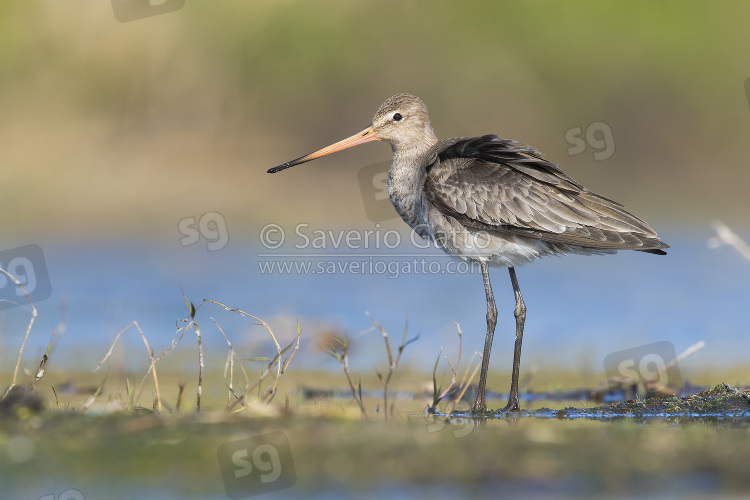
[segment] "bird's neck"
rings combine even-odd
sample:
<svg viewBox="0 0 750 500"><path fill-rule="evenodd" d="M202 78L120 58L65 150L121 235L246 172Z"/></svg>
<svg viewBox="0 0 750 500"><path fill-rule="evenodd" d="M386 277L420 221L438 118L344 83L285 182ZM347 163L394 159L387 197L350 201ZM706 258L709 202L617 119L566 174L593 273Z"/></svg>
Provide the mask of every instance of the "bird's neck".
<svg viewBox="0 0 750 500"><path fill-rule="evenodd" d="M427 126L418 140L406 140L396 143L391 143L393 153L394 165L399 164L406 164L415 165L419 163L419 159L423 158L432 147L439 142L431 127Z"/></svg>
<svg viewBox="0 0 750 500"><path fill-rule="evenodd" d="M388 191L390 200L403 220L413 228L421 227L426 221L426 204L422 187L426 173L426 166L429 151L438 141L433 132L430 137L418 142L413 142L407 147L399 147L393 144L393 162L388 174Z"/></svg>

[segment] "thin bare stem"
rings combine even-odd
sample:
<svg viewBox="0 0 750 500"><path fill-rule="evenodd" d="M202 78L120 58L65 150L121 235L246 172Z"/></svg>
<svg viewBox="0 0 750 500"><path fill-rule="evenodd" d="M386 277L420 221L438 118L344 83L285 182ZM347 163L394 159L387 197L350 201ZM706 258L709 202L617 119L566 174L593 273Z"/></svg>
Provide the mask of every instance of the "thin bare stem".
<svg viewBox="0 0 750 500"><path fill-rule="evenodd" d="M157 373L155 365L156 359L145 335L136 321L133 321L126 327L117 333L113 342L110 348L104 357L93 371L97 371L105 363L112 353L117 342L123 333L134 326L140 335L145 345L150 361L150 367L149 371L153 372L154 381L157 400L157 407L158 411L162 411L162 406L160 394L160 390Z"/></svg>
<svg viewBox="0 0 750 500"><path fill-rule="evenodd" d="M25 289L18 279L3 268L0 268L0 271L13 281L13 282L23 293L30 305L32 310L31 317L21 344L16 365L14 371L11 383L3 396L0 400L3 400L15 386L17 381L17 377L24 348L37 315L37 310Z"/></svg>
<svg viewBox="0 0 750 500"><path fill-rule="evenodd" d="M648 382L652 383L659 380L663 374L681 362L685 359L701 349L705 346L705 341L699 341L689 347L679 355L676 356L673 360L666 364L659 370L656 373Z"/></svg>
<svg viewBox="0 0 750 500"><path fill-rule="evenodd" d="M388 335L385 329L371 316L367 313L368 316L381 333L384 339L389 362L388 367L388 375L384 378L376 369L376 374L383 384L384 388L384 408L386 419L388 418L388 386L392 376L397 366L405 347L418 339L420 335L415 336L414 338L408 341L406 339L408 328L408 317L407 317L403 335L402 342L398 349L398 354L394 361L391 349ZM393 410L393 405L391 405L391 414Z"/></svg>
<svg viewBox="0 0 750 500"><path fill-rule="evenodd" d="M459 388L462 388L461 396L463 395L463 393L469 385L475 374L476 370L469 379L468 374L470 370L475 358L479 353L475 351L470 359L470 360L464 373L464 375L459 385ZM461 397L457 397L456 401L460 401ZM481 365L481 358L480 363Z"/></svg>
<svg viewBox="0 0 750 500"><path fill-rule="evenodd" d="M747 260L750 261L750 246L745 242L733 231L720 220L713 220L711 223L711 227L716 231L717 235L709 239L708 244L710 248L717 248L722 245L727 245L732 247Z"/></svg>
<svg viewBox="0 0 750 500"><path fill-rule="evenodd" d="M297 323L298 331L296 344L289 358L285 361L283 354L293 343L282 349L275 335L269 325L261 319L240 309L230 307L222 303L208 299L204 299L196 309L200 308L205 303L212 303L222 307L226 310L254 319L257 323L256 324L265 328L271 337L277 349L277 355L269 364L269 369L275 361L277 366L275 378L262 394L259 398L265 402L270 402L275 392L276 386L280 378L284 373L294 355L299 348L301 330ZM262 373L258 382L248 389L249 391L256 387L259 387L262 380L266 378L269 373L266 369Z"/></svg>
<svg viewBox="0 0 750 500"><path fill-rule="evenodd" d="M333 337L333 341L325 351L325 352L338 360L342 367L351 390L353 397L359 406L363 416L367 419L366 411L361 396L361 385L360 387L359 396L358 392L355 388L348 369L348 354L349 340L347 334L343 340L338 337ZM341 351L339 351L333 342L340 344Z"/></svg>
<svg viewBox="0 0 750 500"><path fill-rule="evenodd" d="M228 396L227 405L228 406L231 400L233 393L233 384L234 362L235 352L232 344L229 340L225 333L216 320L212 317L210 317L214 322L219 331L221 332L227 343L229 347L229 351L226 364L225 363L224 377L228 376L227 375L227 370L229 370L229 382L228 386L229 390Z"/></svg>
<svg viewBox="0 0 750 500"><path fill-rule="evenodd" d="M467 380L466 376L467 376L475 357L479 354L476 350L469 362L465 373L461 383L459 386L456 397L450 401L450 408L446 412L447 417L450 418L453 414L457 405L463 398L470 384L470 382L475 376L477 372L481 367L481 356L474 369L470 378Z"/></svg>
<svg viewBox="0 0 750 500"><path fill-rule="evenodd" d="M173 340L169 347L161 354L155 358L157 362L170 353L184 336L192 325L190 323L183 327L178 329L177 332L181 332L179 331L182 330L182 332L178 338ZM179 320L182 321L184 320Z"/></svg>
<svg viewBox="0 0 750 500"><path fill-rule="evenodd" d="M266 322L259 318L240 309L230 307L222 303L209 299L205 299L193 310L197 311L204 303L211 303L222 307L228 311L235 312L243 316L251 318L255 320L257 326L262 326L266 329L274 343L277 353L275 357L269 361L268 367L261 370L261 374L258 381L250 387L249 376L241 363L240 366L246 379L247 393L257 387L259 392L258 398L265 403L271 402L275 394L277 384L280 378L285 372L298 349L299 349L301 329L297 322L297 339L282 349L277 339L270 326ZM276 363L276 376L269 386L261 394L260 385L263 381L271 372L271 367ZM284 359L284 353L294 345L294 348L288 359ZM233 374L233 360L234 356L230 352L229 364ZM229 345L233 352L233 347L221 328L219 328Z"/></svg>
<svg viewBox="0 0 750 500"><path fill-rule="evenodd" d="M235 399L235 401L231 406L227 405L227 411L231 411L238 402L244 409L248 409L244 402L244 395L237 395L231 388L229 389L231 394Z"/></svg>
<svg viewBox="0 0 750 500"><path fill-rule="evenodd" d="M267 330L275 345L277 353L275 357L270 361L266 358L256 358L254 360L269 361L267 369L262 367L259 379L254 385L250 386L250 381L247 372L240 362L239 366L245 378L247 393L257 387L259 399L267 403L273 399L278 381L285 372L296 352L299 348L301 330L298 323L298 333L295 347L288 359L284 359L283 354L294 345L294 341L282 349L275 335L269 325L264 321L253 315L210 299L204 299L197 307L184 298L190 312L190 317L179 321L188 324L178 329L178 333L183 330L179 337L173 341L170 347L156 359L166 356L177 344L191 327L195 329L198 337L199 357L199 376L197 405L200 412L200 401L202 390L202 374L204 366L202 347L202 337L199 326L195 320L196 312L206 303L211 303L222 307L226 310L254 319L257 325L262 326ZM234 390L233 378L234 374L234 362L236 353L226 334L215 319L211 317L227 343L229 347L229 351L224 374L229 370L229 395L228 406L232 396L237 400L241 400L245 396L238 396ZM276 376L273 381L261 395L260 385L270 373L276 363Z"/></svg>
<svg viewBox="0 0 750 500"><path fill-rule="evenodd" d="M428 405L428 409L429 413L435 413L437 405L440 400L440 395L441 389L438 385L437 380L437 376L436 374L440 359L442 355L443 351L442 346L434 365L432 374L433 386L433 402L432 407Z"/></svg>
<svg viewBox="0 0 750 500"><path fill-rule="evenodd" d="M43 376L46 370L46 366L48 361L54 335L54 329L51 334L50 341L48 344L46 352L43 356L38 370L35 379L32 384L32 390L35 390L38 382Z"/></svg>
<svg viewBox="0 0 750 500"><path fill-rule="evenodd" d="M283 357L281 351L279 351L279 365L281 368L273 382L269 385L260 400L266 401L266 399L274 394L276 390L276 386L280 378L285 372L285 371L295 354L299 348L300 339L301 333L301 329L297 321L297 340L293 350L288 359L282 364Z"/></svg>
<svg viewBox="0 0 750 500"><path fill-rule="evenodd" d="M87 401L87 402L82 405L84 411L88 409L95 401L96 399L102 391L105 384L108 378L108 372L106 372L101 382L97 388L95 392Z"/></svg>
<svg viewBox="0 0 750 500"><path fill-rule="evenodd" d="M182 398L187 384L186 382L181 382L179 385L179 390L176 403L175 410L178 411L180 410Z"/></svg>
<svg viewBox="0 0 750 500"><path fill-rule="evenodd" d="M59 410L61 410L59 400L55 389L53 385L51 388L54 396L55 398L55 402L58 409Z"/></svg>
<svg viewBox="0 0 750 500"><path fill-rule="evenodd" d="M462 332L458 323L456 323L459 340L459 349L458 358L455 369L450 362L447 353L444 354L446 360L452 372L452 377L451 381L447 387L443 390L439 396L438 401L443 399L449 392L456 383L457 376L457 372L460 366L461 357L462 353Z"/></svg>
<svg viewBox="0 0 750 500"><path fill-rule="evenodd" d="M249 386L246 392L250 392L257 387L258 389L258 398L261 399L261 395L260 384L268 377L272 370L273 365L278 362L280 355L278 354L271 359L265 358L267 357L249 359L249 361L259 361L268 362L267 367L261 369L261 373L258 380L253 385ZM282 355L294 345L294 340L292 342L280 351ZM249 379L248 382L249 385Z"/></svg>
<svg viewBox="0 0 750 500"><path fill-rule="evenodd" d="M467 380L460 393L455 400L456 403L462 399L464 395L470 384L470 381L473 380L477 372L481 366L482 361L481 356L476 366L468 380ZM467 366L467 372L474 358L477 354L479 353L475 352L470 361L469 366Z"/></svg>
<svg viewBox="0 0 750 500"><path fill-rule="evenodd" d="M245 368L242 363L239 363L238 365L243 374L245 381L244 391L247 392L249 391L250 383L249 375L248 374Z"/></svg>
<svg viewBox="0 0 750 500"><path fill-rule="evenodd" d="M197 393L197 411L200 412L200 407L202 391L203 371L204 366L204 362L202 346L202 339L199 326L193 318L192 323L196 333L198 340L198 350L199 372L198 384Z"/></svg>
<svg viewBox="0 0 750 500"><path fill-rule="evenodd" d="M282 351L280 345L270 327L266 322L253 315L236 308L232 308L219 302L208 299L204 299L196 309L200 308L206 302L218 305L229 311L235 312L241 315L252 318L258 322L257 324L266 328L272 339L277 349L277 352L279 356L279 361L277 373L277 376L281 374L282 368L281 357Z"/></svg>

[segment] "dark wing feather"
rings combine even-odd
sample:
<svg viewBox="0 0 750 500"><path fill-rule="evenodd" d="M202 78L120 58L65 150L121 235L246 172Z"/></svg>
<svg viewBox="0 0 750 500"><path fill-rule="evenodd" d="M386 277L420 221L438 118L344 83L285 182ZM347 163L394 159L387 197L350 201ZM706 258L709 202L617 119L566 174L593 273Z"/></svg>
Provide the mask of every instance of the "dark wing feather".
<svg viewBox="0 0 750 500"><path fill-rule="evenodd" d="M630 249L664 254L660 249L670 246L658 239L654 230L644 221L626 211L623 205L589 191L562 171L558 166L545 160L535 149L492 135L472 138L456 138L443 141L434 147L428 163L424 189L428 201L445 215L454 218L467 227L493 232L534 238L553 243L572 245L598 249Z"/></svg>

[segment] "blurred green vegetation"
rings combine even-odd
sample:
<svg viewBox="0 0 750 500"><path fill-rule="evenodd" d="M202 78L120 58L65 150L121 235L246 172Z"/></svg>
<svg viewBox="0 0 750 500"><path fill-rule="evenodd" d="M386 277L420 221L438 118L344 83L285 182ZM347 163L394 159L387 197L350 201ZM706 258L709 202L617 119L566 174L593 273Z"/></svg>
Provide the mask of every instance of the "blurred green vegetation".
<svg viewBox="0 0 750 500"><path fill-rule="evenodd" d="M591 189L623 202L649 221L702 224L714 217L741 224L746 208L744 190L750 180L746 148L750 118L743 82L750 76L748 60L750 3L736 1L717 4L696 1L640 2L341 2L189 2L178 12L126 23L116 22L109 2L34 0L0 5L0 181L3 186L0 224L9 237L41 234L72 238L88 234L160 234L184 216L217 209L235 222L251 226L288 220L307 206L307 217L334 224L367 225L356 179L356 168L391 158L385 145L362 147L301 168L292 176L267 176L265 169L361 130L387 96L406 90L425 99L439 137L494 133L536 146ZM568 157L565 130L604 120L612 128L617 150L610 160L595 162L590 152Z"/></svg>
<svg viewBox="0 0 750 500"><path fill-rule="evenodd" d="M322 495L402 493L416 489L462 498L505 491L532 497L541 491L558 498L621 498L626 495L666 498L743 497L750 488L746 467L750 454L747 416L739 416L741 410L730 409L726 417L670 414L640 419L640 410L626 411L625 418L597 421L597 410L580 410L592 419L575 418L576 410L533 412L478 420L476 424L462 419L448 424L438 418L428 417L412 401L399 406L392 419L384 420L383 413L370 411L364 420L349 400L329 397L303 401L293 396L287 405L280 396L270 405L254 405L248 412L202 411L196 414L190 409L159 414L114 409L82 411L65 405L66 393L60 409L52 405L41 413L26 412L0 418L0 445L9 451L0 455L0 474L4 494L10 498L35 498L76 487L85 497L156 497L162 492L165 498L222 498L224 485L216 452L222 446L280 430L288 438L293 464L283 462L282 469L294 465L297 481L284 496Z"/></svg>

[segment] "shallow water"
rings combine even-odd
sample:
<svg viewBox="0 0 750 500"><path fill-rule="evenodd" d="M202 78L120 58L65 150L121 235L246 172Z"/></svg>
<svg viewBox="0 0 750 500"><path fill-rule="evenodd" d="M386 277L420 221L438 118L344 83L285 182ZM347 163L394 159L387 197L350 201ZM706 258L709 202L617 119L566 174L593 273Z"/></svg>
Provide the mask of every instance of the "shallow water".
<svg viewBox="0 0 750 500"><path fill-rule="evenodd" d="M335 361L319 351L315 331L347 332L353 338L352 363L366 367L384 358L383 341L378 331L358 335L372 326L367 311L389 331L394 348L400 339L408 312L409 336L422 335L416 343L406 348L402 363L429 372L442 346L455 359L458 349L455 321L462 327L464 356L482 349L485 330L485 302L480 273L443 274L451 259L429 250L402 249L314 250L304 253L292 247L271 251L248 242L233 240L222 251L208 251L204 243L186 247L133 242L125 244L73 244L54 241L40 242L50 277L51 297L36 303L39 313L26 351L31 356L41 356L53 330L64 322L65 335L56 339L53 353L59 363L69 360L94 366L118 331L136 319L157 353L167 347L174 336L176 319L188 317L179 286L195 304L208 297L267 320L282 342L294 339L296 317L303 329L303 352L294 360L299 367L339 368ZM670 341L678 352L703 339L708 345L682 365L683 370L698 366L719 368L746 360L750 352L747 335L750 266L729 248L710 250L706 244L707 234L668 234L663 237L673 245L666 258L632 251L610 256L547 258L516 270L528 310L524 348L524 363L554 363L563 367L599 372L608 353L661 341ZM221 348L226 345L208 316L216 318L232 340L259 355L273 349L266 331L244 319L209 304L197 317L202 323L206 345ZM505 269L491 271L500 316L493 352L493 368L507 368L511 358L514 298ZM17 350L29 316L28 309L17 307L0 311L0 324L7 357ZM422 254L437 273L401 274L398 278L366 271L367 262L406 265ZM326 263L340 266L321 273L263 274L262 261ZM126 345L142 350L135 331L126 340ZM361 261L359 272L340 272L342 266Z"/></svg>

